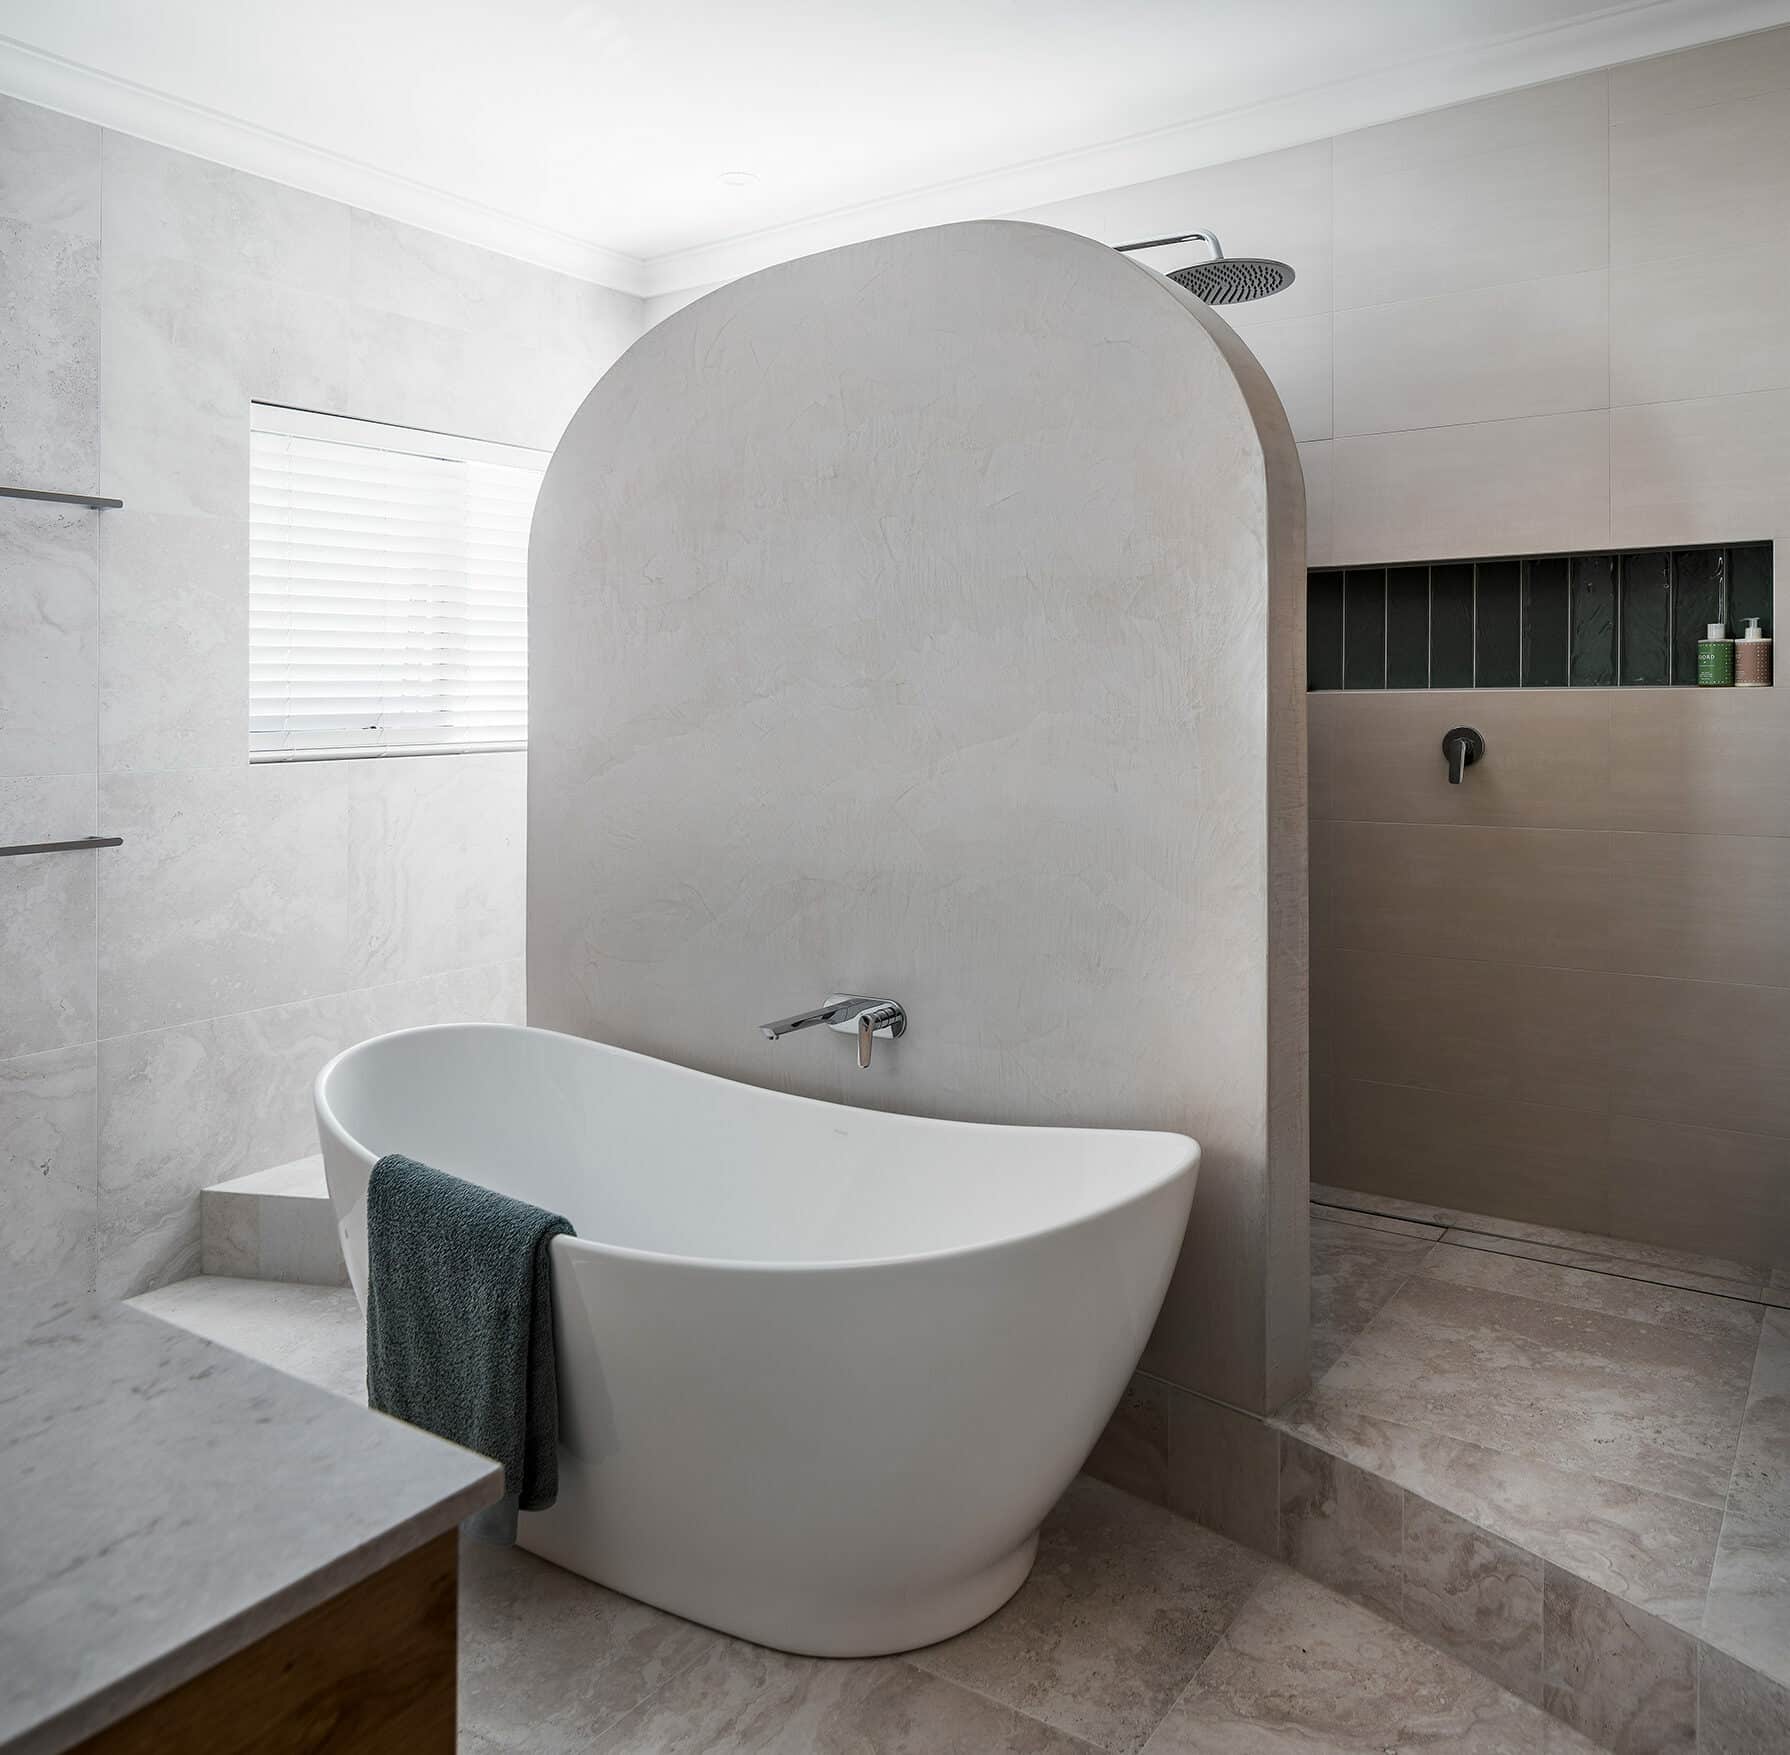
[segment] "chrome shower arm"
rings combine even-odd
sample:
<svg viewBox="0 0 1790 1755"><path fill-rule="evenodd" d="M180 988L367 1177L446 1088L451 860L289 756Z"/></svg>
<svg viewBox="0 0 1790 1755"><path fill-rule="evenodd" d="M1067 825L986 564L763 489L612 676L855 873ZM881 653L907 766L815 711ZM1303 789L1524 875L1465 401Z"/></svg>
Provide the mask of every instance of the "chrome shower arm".
<svg viewBox="0 0 1790 1755"><path fill-rule="evenodd" d="M1216 235L1208 231L1194 231L1189 233L1115 246L1120 253L1128 253L1192 241L1203 241L1211 248L1213 261L1223 260L1223 252Z"/></svg>

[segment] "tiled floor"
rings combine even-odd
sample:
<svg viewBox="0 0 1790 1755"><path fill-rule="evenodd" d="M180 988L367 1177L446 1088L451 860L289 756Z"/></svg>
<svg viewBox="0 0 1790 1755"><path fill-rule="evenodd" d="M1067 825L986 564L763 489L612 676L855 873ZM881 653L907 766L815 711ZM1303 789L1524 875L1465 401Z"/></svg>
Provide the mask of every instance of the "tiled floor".
<svg viewBox="0 0 1790 1755"><path fill-rule="evenodd" d="M669 1755L702 1751L757 1751L807 1755L1262 1755L1380 1755L1445 1749L1465 1755L1583 1755L1594 1745L1431 1645L1277 1563L1116 1489L1086 1479L1076 1482L1049 1520L1032 1578L1000 1613L955 1639L900 1658L847 1663L796 1658L753 1647L619 1596L519 1551L463 1545L462 1755ZM141 1306L348 1395L360 1389L359 1312L349 1291L217 1279L188 1282L138 1299Z"/></svg>
<svg viewBox="0 0 1790 1755"><path fill-rule="evenodd" d="M1276 1422L1310 1443L1393 1482L1782 1682L1790 1680L1790 1315L1781 1281L1746 1266L1321 1188L1313 1210L1314 1388Z"/></svg>

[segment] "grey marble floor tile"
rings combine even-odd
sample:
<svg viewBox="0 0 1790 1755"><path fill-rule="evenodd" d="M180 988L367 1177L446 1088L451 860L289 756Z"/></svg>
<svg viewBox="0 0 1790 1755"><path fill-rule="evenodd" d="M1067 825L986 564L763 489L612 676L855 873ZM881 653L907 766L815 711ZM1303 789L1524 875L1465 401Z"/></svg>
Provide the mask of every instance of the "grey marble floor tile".
<svg viewBox="0 0 1790 1755"><path fill-rule="evenodd" d="M585 1755L602 1733L702 1657L732 1643L726 1637L603 1588L525 1552L461 1540L460 1704L462 1725L502 1749L530 1751L530 1755Z"/></svg>
<svg viewBox="0 0 1790 1755"><path fill-rule="evenodd" d="M1338 1206L1328 1206L1313 1200L1310 1209L1310 1218L1396 1235L1440 1239L1446 1228L1439 1224L1429 1224Z"/></svg>
<svg viewBox="0 0 1790 1755"><path fill-rule="evenodd" d="M1362 1411L1552 1465L1717 1506L1724 1502L1755 1346L1746 1335L1711 1336L1414 1276L1390 1300L1319 1387Z"/></svg>
<svg viewBox="0 0 1790 1755"><path fill-rule="evenodd" d="M1619 1254L1582 1247L1570 1247L1479 1232L1462 1228L1451 1228L1444 1232L1443 1241L1452 1246L1513 1258L1522 1258L1634 1281L1684 1289L1751 1302L1771 1302L1771 1293L1761 1290L1757 1278L1695 1272L1685 1268L1635 1261Z"/></svg>
<svg viewBox="0 0 1790 1755"><path fill-rule="evenodd" d="M364 1315L350 1288L292 1284L258 1279L201 1276L162 1287L128 1300L133 1306L247 1356L351 1400L366 1403Z"/></svg>
<svg viewBox="0 0 1790 1755"><path fill-rule="evenodd" d="M1322 1388L1277 1416L1276 1424L1529 1551L1558 1561L1563 1567L1691 1632L1700 1628L1721 1521L1721 1510L1618 1482L1561 1469L1407 1424L1369 1415Z"/></svg>
<svg viewBox="0 0 1790 1755"><path fill-rule="evenodd" d="M1409 1633L1308 1580L1278 1569L1252 1596L1173 1710L1146 1746L1146 1755L1382 1755L1444 1749L1466 1755L1589 1755L1591 1745L1538 1710Z"/></svg>
<svg viewBox="0 0 1790 1755"><path fill-rule="evenodd" d="M1404 1496L1402 1488L1339 1457L1283 1434L1280 1479L1280 1557L1299 1571L1397 1620L1401 1617Z"/></svg>
<svg viewBox="0 0 1790 1755"><path fill-rule="evenodd" d="M753 1751L773 1755L1094 1755L1094 1746L898 1660L830 1661L801 1658L731 1641L699 1659L591 1745L592 1755L705 1755L712 1751ZM516 1743L514 1748L551 1748L541 1743Z"/></svg>
<svg viewBox="0 0 1790 1755"><path fill-rule="evenodd" d="M1760 1307L1740 1298L1616 1276L1612 1274L1460 1246L1446 1240L1433 1250L1419 1270L1425 1278L1473 1287L1691 1332L1719 1340L1736 1336L1742 1344L1758 1335Z"/></svg>
<svg viewBox="0 0 1790 1755"><path fill-rule="evenodd" d="M1617 1755L1693 1755L1696 1742L1696 1641L1688 1635L1618 1600L1551 1564L1544 1581L1544 1700L1548 1711Z"/></svg>
<svg viewBox="0 0 1790 1755"><path fill-rule="evenodd" d="M1035 1568L1028 1582L1001 1612L960 1636L912 1655L911 1661L929 1673L956 1682L1109 1751L1135 1751L1159 1722L1271 1561L1198 1526L1098 1482L1076 1481L1046 1523Z"/></svg>
<svg viewBox="0 0 1790 1755"><path fill-rule="evenodd" d="M1704 1628L1705 1639L1723 1651L1740 1658L1780 1683L1790 1685L1790 1311L1767 1309L1712 1577Z"/></svg>
<svg viewBox="0 0 1790 1755"><path fill-rule="evenodd" d="M1403 1624L1532 1704L1542 1704L1542 1558L1412 1494L1405 1504L1403 1551Z"/></svg>
<svg viewBox="0 0 1790 1755"><path fill-rule="evenodd" d="M1790 1688L1773 1681L1739 1660L1705 1646L1699 1652L1697 1755L1759 1755L1763 1752L1790 1749Z"/></svg>
<svg viewBox="0 0 1790 1755"><path fill-rule="evenodd" d="M1310 1228L1312 1266L1310 1368L1314 1380L1324 1376L1376 1314L1419 1267L1434 1244L1426 1237L1384 1233L1313 1217Z"/></svg>

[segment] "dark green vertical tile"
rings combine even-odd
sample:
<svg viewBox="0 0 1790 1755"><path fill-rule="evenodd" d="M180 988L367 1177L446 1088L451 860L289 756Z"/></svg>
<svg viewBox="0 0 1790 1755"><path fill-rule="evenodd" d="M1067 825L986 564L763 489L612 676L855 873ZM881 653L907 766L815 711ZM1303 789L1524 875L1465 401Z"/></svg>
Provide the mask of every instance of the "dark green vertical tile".
<svg viewBox="0 0 1790 1755"><path fill-rule="evenodd" d="M1619 681L1626 685L1660 685L1670 681L1671 639L1670 555L1661 550L1625 554L1620 557L1620 644Z"/></svg>
<svg viewBox="0 0 1790 1755"><path fill-rule="evenodd" d="M1773 546L1768 543L1731 546L1728 551L1729 608L1731 621L1730 632L1737 637L1743 632L1748 618L1757 616L1767 637L1771 636L1773 625Z"/></svg>
<svg viewBox="0 0 1790 1755"><path fill-rule="evenodd" d="M1572 556L1570 567L1570 647L1569 680L1572 686L1604 686L1616 683L1617 625L1614 557L1610 555Z"/></svg>
<svg viewBox="0 0 1790 1755"><path fill-rule="evenodd" d="M1705 636L1708 624L1725 618L1725 551L1715 548L1677 550L1672 556L1674 621L1672 683L1695 685L1697 672L1697 645Z"/></svg>
<svg viewBox="0 0 1790 1755"><path fill-rule="evenodd" d="M1308 578L1307 638L1308 652L1308 688L1312 690L1341 689L1343 664L1343 575L1339 572L1311 572Z"/></svg>
<svg viewBox="0 0 1790 1755"><path fill-rule="evenodd" d="M1431 568L1431 688L1471 688L1474 680L1474 568L1472 563L1437 564Z"/></svg>
<svg viewBox="0 0 1790 1755"><path fill-rule="evenodd" d="M1475 684L1487 687L1514 687L1519 685L1521 640L1520 561L1509 560L1477 562L1475 590Z"/></svg>
<svg viewBox="0 0 1790 1755"><path fill-rule="evenodd" d="M1393 688L1423 688L1429 684L1429 569L1425 567L1396 567L1388 569L1386 593L1386 686Z"/></svg>
<svg viewBox="0 0 1790 1755"><path fill-rule="evenodd" d="M1565 687L1568 680L1568 563L1564 557L1544 557L1524 562L1523 641L1522 681L1525 686Z"/></svg>
<svg viewBox="0 0 1790 1755"><path fill-rule="evenodd" d="M1344 688L1384 688L1385 684L1385 620L1386 570L1382 569L1349 570L1345 575Z"/></svg>

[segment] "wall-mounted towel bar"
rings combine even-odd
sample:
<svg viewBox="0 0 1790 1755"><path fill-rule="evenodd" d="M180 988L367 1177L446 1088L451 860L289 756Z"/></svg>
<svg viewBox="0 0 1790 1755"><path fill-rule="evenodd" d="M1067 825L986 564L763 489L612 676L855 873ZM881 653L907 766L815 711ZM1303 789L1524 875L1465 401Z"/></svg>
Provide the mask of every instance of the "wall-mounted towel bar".
<svg viewBox="0 0 1790 1755"><path fill-rule="evenodd" d="M0 846L0 857L9 857L96 849L123 845L122 837L91 836L82 838L30 844Z"/></svg>
<svg viewBox="0 0 1790 1755"><path fill-rule="evenodd" d="M97 509L119 509L124 505L121 499L95 495L16 487L0 487L0 497L30 500L52 503L81 505Z"/></svg>

